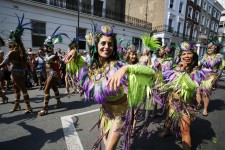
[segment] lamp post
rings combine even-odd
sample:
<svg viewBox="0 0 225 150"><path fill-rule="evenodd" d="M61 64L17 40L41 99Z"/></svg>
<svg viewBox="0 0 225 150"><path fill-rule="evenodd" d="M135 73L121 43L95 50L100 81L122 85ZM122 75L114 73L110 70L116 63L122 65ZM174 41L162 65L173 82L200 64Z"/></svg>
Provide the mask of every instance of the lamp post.
<svg viewBox="0 0 225 150"><path fill-rule="evenodd" d="M80 0L78 0L78 20L77 25L78 27L77 28L76 37L80 36L79 35L79 25L80 11ZM77 50L79 53L79 38L77 42L78 43Z"/></svg>

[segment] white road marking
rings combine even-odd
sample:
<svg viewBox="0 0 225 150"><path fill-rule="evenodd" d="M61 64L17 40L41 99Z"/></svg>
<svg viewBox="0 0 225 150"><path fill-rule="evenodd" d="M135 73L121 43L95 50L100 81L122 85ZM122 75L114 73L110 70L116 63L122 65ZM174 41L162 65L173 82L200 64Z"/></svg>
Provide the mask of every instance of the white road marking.
<svg viewBox="0 0 225 150"><path fill-rule="evenodd" d="M81 113L65 116L61 117L62 127L63 127L64 135L67 147L68 150L84 150L82 145L80 139L73 122L72 117L79 116L99 111L99 109L94 109L96 110L93 110Z"/></svg>

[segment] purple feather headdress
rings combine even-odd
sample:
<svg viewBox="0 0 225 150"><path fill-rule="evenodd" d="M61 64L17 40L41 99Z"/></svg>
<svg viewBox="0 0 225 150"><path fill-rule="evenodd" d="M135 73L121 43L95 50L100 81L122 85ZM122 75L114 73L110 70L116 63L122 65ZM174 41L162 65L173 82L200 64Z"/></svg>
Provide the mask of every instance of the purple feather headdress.
<svg viewBox="0 0 225 150"><path fill-rule="evenodd" d="M100 26L100 27L99 31L103 34L107 36L109 36L113 34L113 28L108 25L104 25Z"/></svg>

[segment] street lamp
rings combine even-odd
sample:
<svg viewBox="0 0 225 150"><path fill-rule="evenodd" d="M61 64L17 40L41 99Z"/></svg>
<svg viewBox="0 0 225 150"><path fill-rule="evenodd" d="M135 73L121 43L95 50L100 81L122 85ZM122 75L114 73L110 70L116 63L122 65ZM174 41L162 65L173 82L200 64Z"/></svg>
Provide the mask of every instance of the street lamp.
<svg viewBox="0 0 225 150"><path fill-rule="evenodd" d="M79 25L80 11L80 0L78 0L78 20L77 25L78 27L77 28L76 37L80 36L79 35ZM78 43L77 48L78 53L79 51L79 38L77 42Z"/></svg>

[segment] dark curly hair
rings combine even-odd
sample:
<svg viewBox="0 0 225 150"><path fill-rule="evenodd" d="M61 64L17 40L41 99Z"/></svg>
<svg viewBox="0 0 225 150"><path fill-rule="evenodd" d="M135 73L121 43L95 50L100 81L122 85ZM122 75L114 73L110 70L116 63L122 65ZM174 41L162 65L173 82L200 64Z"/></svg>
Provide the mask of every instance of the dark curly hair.
<svg viewBox="0 0 225 150"><path fill-rule="evenodd" d="M98 52L98 44L100 40L103 36L111 37L113 41L113 51L109 58L108 59L109 61L114 60L119 60L119 56L117 50L117 40L115 36L116 35L111 34L113 35L108 35L108 36L100 32L101 33L97 33L96 36L95 44L95 48L90 51L90 55L93 56L93 59L92 59L90 64L92 65L96 64L97 66L99 65Z"/></svg>

